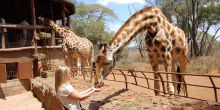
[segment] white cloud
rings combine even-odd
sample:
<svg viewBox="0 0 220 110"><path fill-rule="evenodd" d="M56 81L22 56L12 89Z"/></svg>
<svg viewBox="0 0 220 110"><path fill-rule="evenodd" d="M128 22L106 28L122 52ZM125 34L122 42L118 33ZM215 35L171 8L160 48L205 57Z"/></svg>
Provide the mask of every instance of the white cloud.
<svg viewBox="0 0 220 110"><path fill-rule="evenodd" d="M127 4L136 3L141 4L145 4L145 0L98 0L97 3L101 4L105 6L106 6L110 3L123 4Z"/></svg>

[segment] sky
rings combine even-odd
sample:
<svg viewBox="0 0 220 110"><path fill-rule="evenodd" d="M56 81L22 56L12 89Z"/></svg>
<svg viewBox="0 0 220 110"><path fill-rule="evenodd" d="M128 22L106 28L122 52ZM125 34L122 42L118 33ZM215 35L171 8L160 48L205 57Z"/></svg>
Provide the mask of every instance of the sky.
<svg viewBox="0 0 220 110"><path fill-rule="evenodd" d="M87 4L92 4L97 3L105 6L111 9L115 12L118 17L118 20L111 21L107 21L106 24L107 27L111 30L117 32L117 31L121 26L131 15L132 14L133 14L137 11L143 8L146 4L145 0L76 0L78 1L82 1ZM129 6L129 8L131 12L129 12L128 8Z"/></svg>

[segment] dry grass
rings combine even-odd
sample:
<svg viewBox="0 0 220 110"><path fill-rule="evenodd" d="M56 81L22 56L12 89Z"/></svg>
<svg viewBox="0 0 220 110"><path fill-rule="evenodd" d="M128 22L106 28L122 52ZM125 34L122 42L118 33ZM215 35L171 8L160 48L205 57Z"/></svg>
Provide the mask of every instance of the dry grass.
<svg viewBox="0 0 220 110"><path fill-rule="evenodd" d="M119 58L116 64L116 68L130 69L141 70L148 71L152 71L152 69L146 52L144 52L144 58L141 58L140 53L137 51L127 51L120 54ZM220 55L218 54L210 56L204 56L196 58L192 58L191 57L190 62L187 66L187 73L199 73L216 72L220 73ZM164 67L160 61L160 65L159 69L164 71Z"/></svg>
<svg viewBox="0 0 220 110"><path fill-rule="evenodd" d="M211 56L203 56L198 58L194 58L190 59L190 62L188 66L187 67L187 71L190 72L208 73L209 72L220 72L220 55L215 55Z"/></svg>
<svg viewBox="0 0 220 110"><path fill-rule="evenodd" d="M152 69L147 55L145 54L144 58L143 59L138 51L126 51L122 53L118 56L119 58L116 64L116 68L130 69L141 70L151 71Z"/></svg>

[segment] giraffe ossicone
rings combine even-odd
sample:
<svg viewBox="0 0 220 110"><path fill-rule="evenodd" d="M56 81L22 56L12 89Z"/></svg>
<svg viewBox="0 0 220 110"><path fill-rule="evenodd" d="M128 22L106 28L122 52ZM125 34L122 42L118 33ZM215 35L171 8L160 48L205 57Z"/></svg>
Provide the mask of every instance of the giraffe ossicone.
<svg viewBox="0 0 220 110"><path fill-rule="evenodd" d="M157 72L159 70L158 63L160 57L164 64L165 70L168 72L175 71L175 62L178 61L180 65L182 74L185 72L187 63L188 45L183 31L170 23L166 18L162 12L158 7L153 6L151 7L147 7L137 12L128 19L120 28L112 39L109 45L100 45L98 57L96 63L96 68L95 77L96 85L103 86L104 83L103 80L108 72L112 69L115 63L114 56L126 46L134 37L141 32L146 31L145 43L148 51L148 54L153 71ZM175 75L168 74L167 79L169 82L166 90L170 93L174 93L176 89L176 84L173 84L170 82L176 79ZM154 80L154 88L160 91L160 85L158 80ZM159 76L157 74L153 74L155 79L159 79ZM155 94L158 96L159 92L155 90Z"/></svg>

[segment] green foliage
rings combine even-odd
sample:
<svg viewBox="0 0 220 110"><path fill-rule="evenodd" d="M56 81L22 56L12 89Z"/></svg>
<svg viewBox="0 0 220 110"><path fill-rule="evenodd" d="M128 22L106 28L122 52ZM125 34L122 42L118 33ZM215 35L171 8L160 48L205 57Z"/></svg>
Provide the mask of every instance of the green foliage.
<svg viewBox="0 0 220 110"><path fill-rule="evenodd" d="M185 32L189 46L192 45L192 47L190 51L190 56L200 56L209 54L211 49L212 49L216 41L217 35L213 35L210 37L207 33L211 28L209 27L213 26L217 26L218 23L219 25L220 19L220 15L219 17L220 9L220 5L215 2L220 2L216 0L165 0L167 1L161 0L155 0L160 3L159 4L167 18L171 18L170 22L171 21L172 21ZM198 33L198 31L200 31L203 33ZM216 31L216 32L220 29L217 29Z"/></svg>
<svg viewBox="0 0 220 110"><path fill-rule="evenodd" d="M76 13L73 17L71 24L71 25L73 29L76 34L82 37L85 37L92 41L93 43L100 42L109 42L111 38L114 34L114 32L107 30L105 23L106 20L118 19L115 13L110 9L104 6L97 4L86 4L82 2L79 3L75 3L76 5Z"/></svg>
<svg viewBox="0 0 220 110"><path fill-rule="evenodd" d="M74 32L78 35L84 37L88 38L89 39L93 42L101 42L106 41L106 42L110 40L112 35L113 35L113 33L106 31L105 32L105 27L104 22L100 21L94 21L93 19L79 20L75 19L77 20L72 20L72 24Z"/></svg>
<svg viewBox="0 0 220 110"><path fill-rule="evenodd" d="M104 20L117 19L117 15L113 12L114 11L106 7L99 4L86 4L82 2L81 2L77 4L76 9L76 17L82 19L86 19L90 18L97 21L102 20Z"/></svg>
<svg viewBox="0 0 220 110"><path fill-rule="evenodd" d="M202 21L207 21L209 25L210 24L214 24L219 23L220 19L220 15L219 17L220 11L220 5L216 5L212 4L206 7L203 7L199 9L199 14L198 14Z"/></svg>

